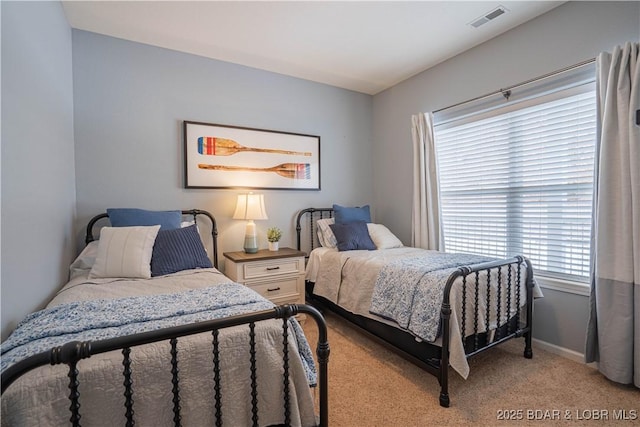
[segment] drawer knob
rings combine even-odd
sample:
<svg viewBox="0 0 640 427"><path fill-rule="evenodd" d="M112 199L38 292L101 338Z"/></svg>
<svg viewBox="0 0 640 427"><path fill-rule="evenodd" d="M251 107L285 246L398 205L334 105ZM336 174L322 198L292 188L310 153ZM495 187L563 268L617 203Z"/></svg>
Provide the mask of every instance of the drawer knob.
<svg viewBox="0 0 640 427"><path fill-rule="evenodd" d="M279 266L274 266L276 267L267 267L266 270L269 271L281 269L280 268Z"/></svg>
<svg viewBox="0 0 640 427"><path fill-rule="evenodd" d="M267 291L269 292L278 291L282 288L278 287L275 287L277 288L268 288Z"/></svg>

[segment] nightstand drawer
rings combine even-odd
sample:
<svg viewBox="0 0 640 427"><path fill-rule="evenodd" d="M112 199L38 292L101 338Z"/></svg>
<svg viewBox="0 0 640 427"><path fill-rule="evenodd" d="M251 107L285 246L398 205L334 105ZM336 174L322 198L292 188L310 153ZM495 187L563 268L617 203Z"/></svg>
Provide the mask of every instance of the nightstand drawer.
<svg viewBox="0 0 640 427"><path fill-rule="evenodd" d="M293 273L295 274L304 272L300 258L284 258L282 259L265 261L263 262L257 262L247 263L243 265L243 279L248 280Z"/></svg>
<svg viewBox="0 0 640 427"><path fill-rule="evenodd" d="M300 295L298 288L298 280L295 276L291 278L288 278L270 281L261 281L258 283L247 283L246 285L268 299L275 301L282 299L290 299L292 303L297 303Z"/></svg>
<svg viewBox="0 0 640 427"><path fill-rule="evenodd" d="M225 274L230 278L249 287L277 305L290 304L305 304L304 292L305 276L305 253L289 248L281 248L280 251L273 251L261 250L254 254L247 254L243 252L225 252ZM305 314L299 314L295 317L304 322Z"/></svg>

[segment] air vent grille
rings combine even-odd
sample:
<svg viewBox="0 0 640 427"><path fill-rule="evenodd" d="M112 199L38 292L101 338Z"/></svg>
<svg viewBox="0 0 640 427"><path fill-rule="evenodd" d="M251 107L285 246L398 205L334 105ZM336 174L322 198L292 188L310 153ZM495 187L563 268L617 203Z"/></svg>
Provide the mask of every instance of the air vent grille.
<svg viewBox="0 0 640 427"><path fill-rule="evenodd" d="M509 11L503 6L498 6L497 8L476 19L469 23L472 27L477 28L486 23L504 14Z"/></svg>

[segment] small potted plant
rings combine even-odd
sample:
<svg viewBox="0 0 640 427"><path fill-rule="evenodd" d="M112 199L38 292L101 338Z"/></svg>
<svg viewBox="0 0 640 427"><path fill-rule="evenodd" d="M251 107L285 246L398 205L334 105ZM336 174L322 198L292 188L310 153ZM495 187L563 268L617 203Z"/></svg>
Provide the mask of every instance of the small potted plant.
<svg viewBox="0 0 640 427"><path fill-rule="evenodd" d="M279 240L281 239L282 235L282 234L281 230L277 227L270 227L267 231L267 239L269 243L269 250L272 251L278 251L279 247Z"/></svg>

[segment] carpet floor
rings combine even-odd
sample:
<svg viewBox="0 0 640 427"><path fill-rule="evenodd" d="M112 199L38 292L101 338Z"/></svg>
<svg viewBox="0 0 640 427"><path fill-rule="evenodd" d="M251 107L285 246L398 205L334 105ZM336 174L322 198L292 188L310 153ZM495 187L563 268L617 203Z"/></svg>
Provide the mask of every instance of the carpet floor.
<svg viewBox="0 0 640 427"><path fill-rule="evenodd" d="M333 427L379 426L384 427L449 426L554 425L588 426L603 425L640 425L640 389L611 382L593 368L534 347L534 359L523 358L524 339L510 341L473 357L469 360L471 372L467 380L462 379L454 370L450 377L449 392L452 405L448 408L440 408L438 400L440 387L436 378L371 339L344 320L328 311L325 316L329 329L330 354L328 367L329 397L329 425ZM313 349L317 339L317 328L311 319L303 325Z"/></svg>

